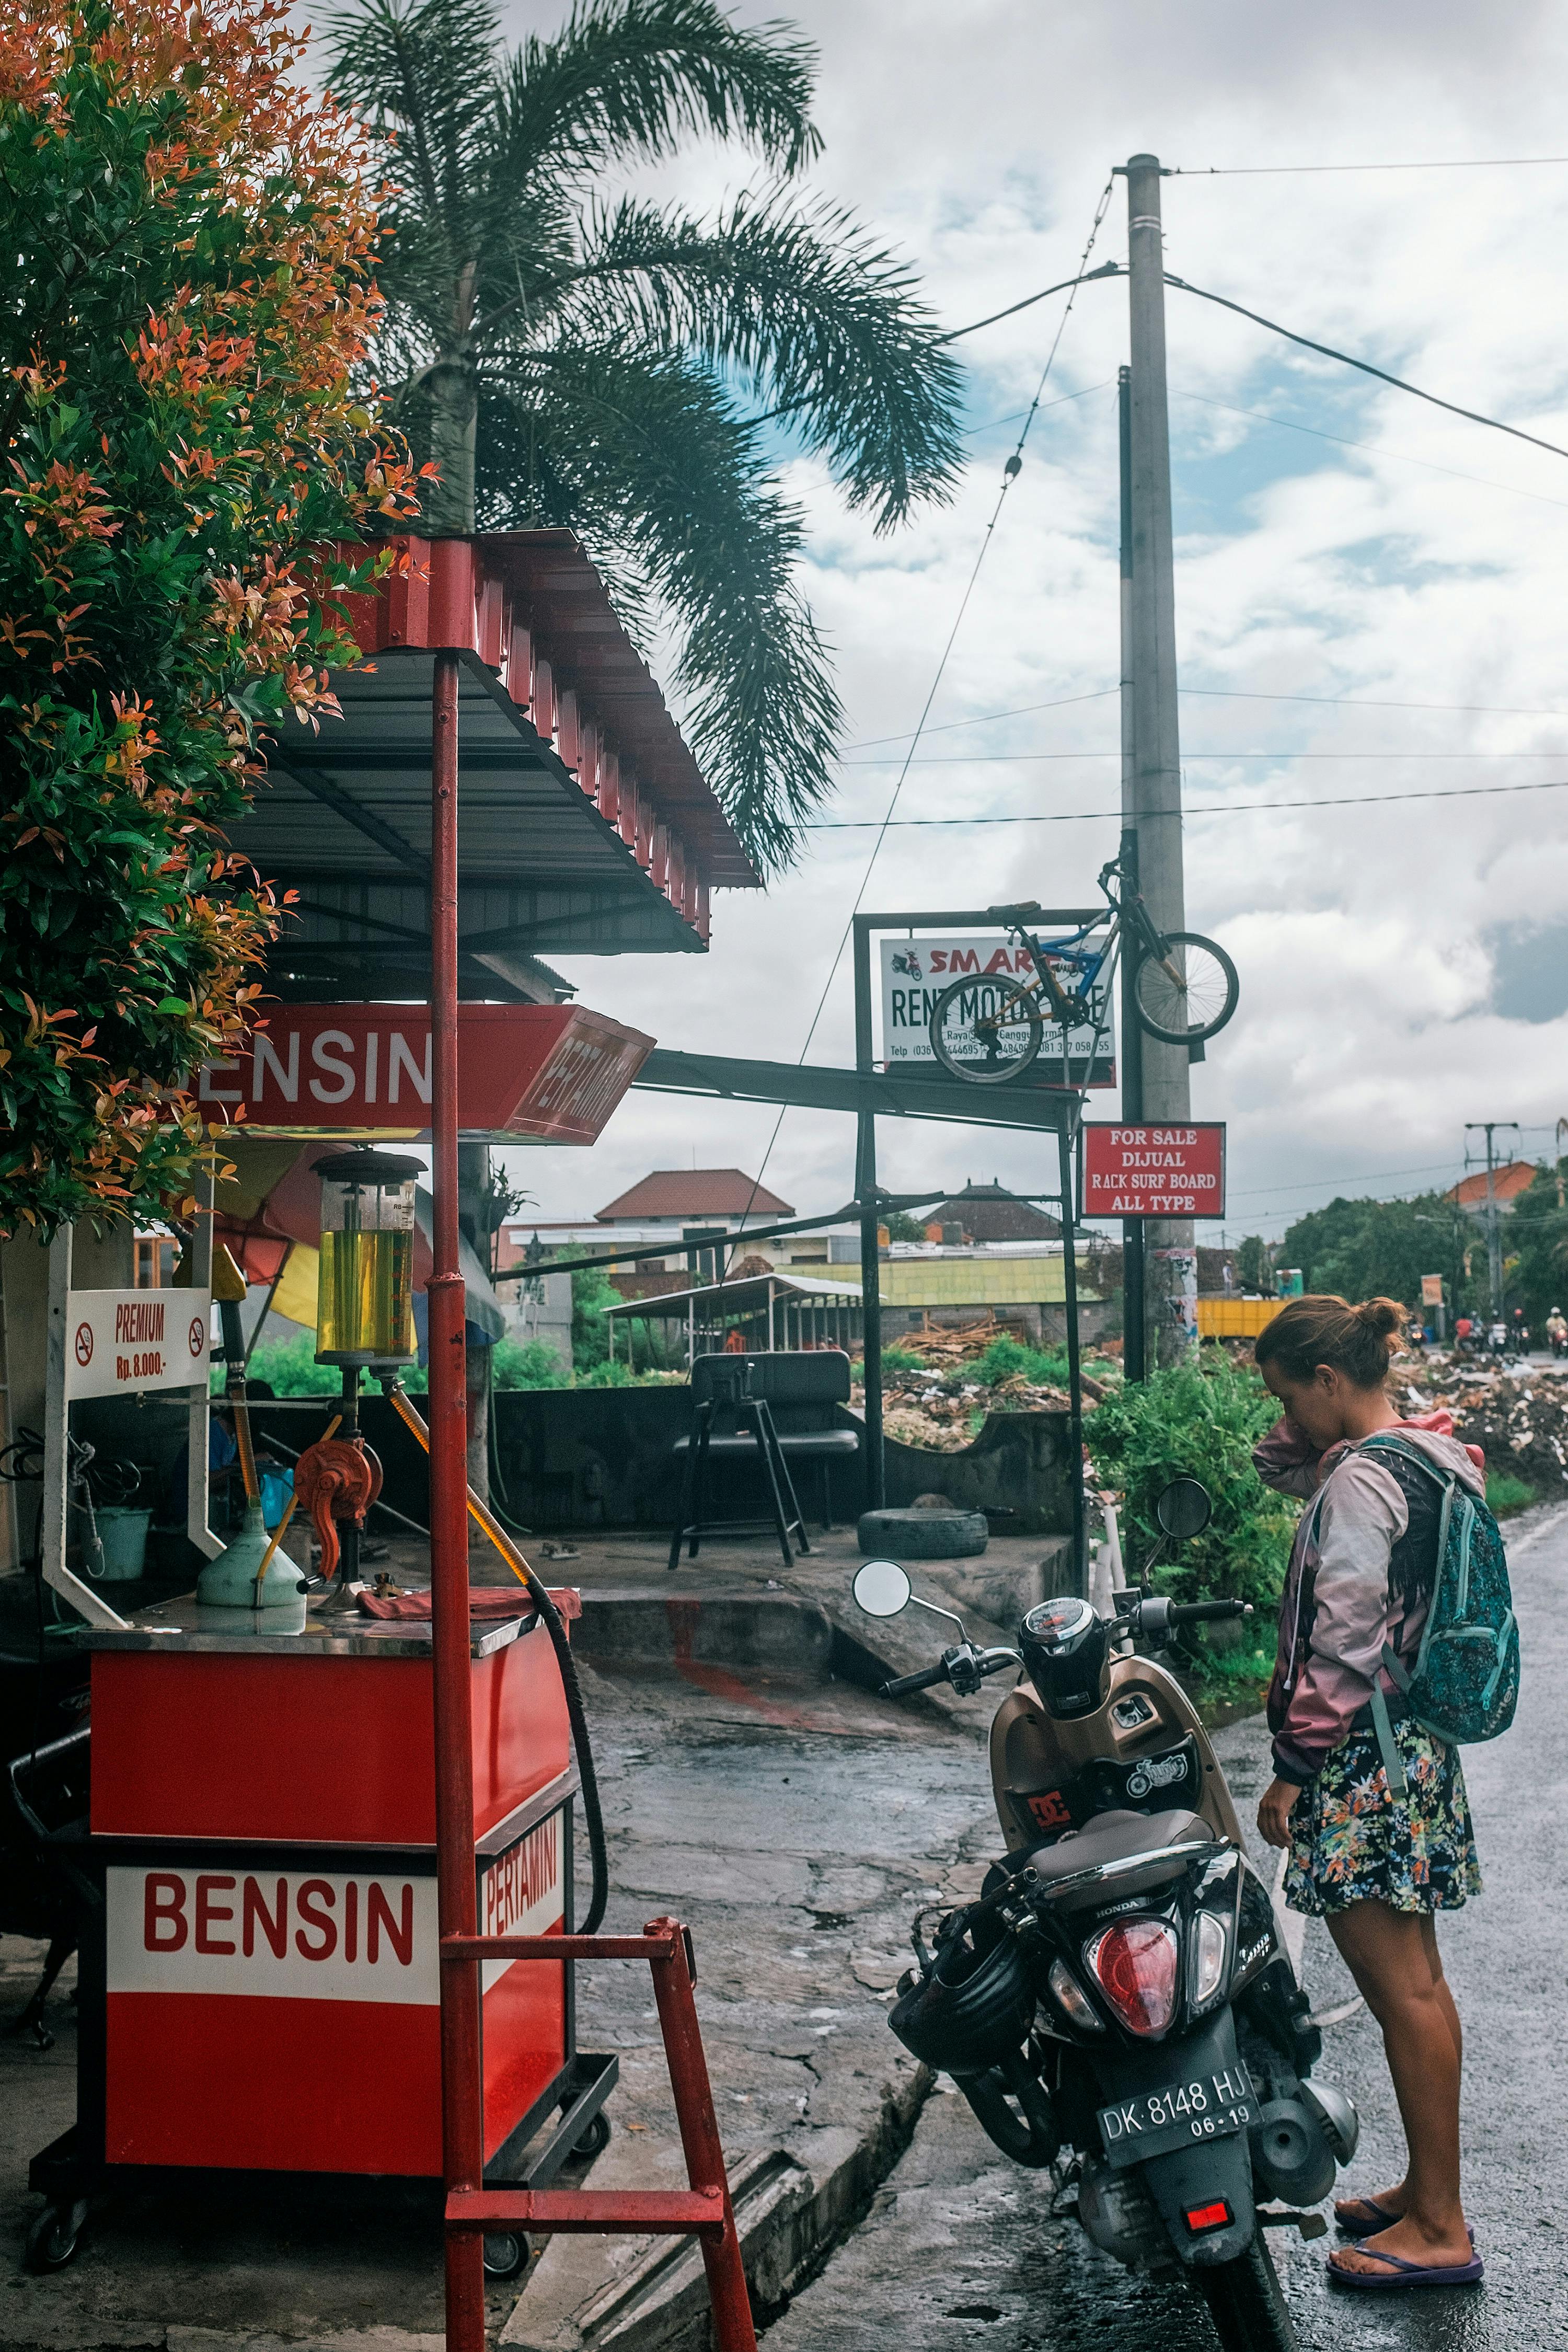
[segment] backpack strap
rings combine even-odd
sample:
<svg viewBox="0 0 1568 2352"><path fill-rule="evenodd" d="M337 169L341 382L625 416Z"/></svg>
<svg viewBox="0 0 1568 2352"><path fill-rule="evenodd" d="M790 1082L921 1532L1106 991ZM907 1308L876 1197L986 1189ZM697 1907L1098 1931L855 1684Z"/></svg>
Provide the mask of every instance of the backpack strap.
<svg viewBox="0 0 1568 2352"><path fill-rule="evenodd" d="M1407 1782L1404 1764L1395 1739L1386 1696L1380 1678L1374 1677L1370 1703L1374 1730L1391 1795L1395 1799L1404 1799L1407 1793ZM1384 1653L1384 1663L1393 1668L1395 1664L1386 1644Z"/></svg>

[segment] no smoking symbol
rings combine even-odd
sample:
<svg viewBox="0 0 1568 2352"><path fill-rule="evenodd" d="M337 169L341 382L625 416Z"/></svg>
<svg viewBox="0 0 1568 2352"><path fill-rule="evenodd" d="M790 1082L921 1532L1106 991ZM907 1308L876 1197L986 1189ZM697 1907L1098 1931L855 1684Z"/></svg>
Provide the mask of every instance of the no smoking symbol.
<svg viewBox="0 0 1568 2352"><path fill-rule="evenodd" d="M204 1352L206 1334L202 1318L195 1318L190 1322L188 1332L188 1345L191 1357L197 1358Z"/></svg>
<svg viewBox="0 0 1568 2352"><path fill-rule="evenodd" d="M75 1334L74 1351L79 1365L84 1368L90 1363L94 1350L94 1338L90 1324L84 1322L79 1324Z"/></svg>

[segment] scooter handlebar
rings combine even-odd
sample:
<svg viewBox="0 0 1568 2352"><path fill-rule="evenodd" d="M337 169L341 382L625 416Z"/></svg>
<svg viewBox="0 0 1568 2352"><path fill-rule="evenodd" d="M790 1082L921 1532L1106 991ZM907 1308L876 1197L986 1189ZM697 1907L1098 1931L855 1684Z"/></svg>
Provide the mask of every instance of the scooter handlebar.
<svg viewBox="0 0 1568 2352"><path fill-rule="evenodd" d="M1226 1620L1253 1614L1251 1605L1232 1599L1184 1604L1174 1603L1169 1606L1167 1622L1172 1625Z"/></svg>
<svg viewBox="0 0 1568 2352"><path fill-rule="evenodd" d="M921 1691L947 1679L948 1675L945 1662L940 1662L931 1667L888 1682L881 1685L879 1696L891 1698Z"/></svg>

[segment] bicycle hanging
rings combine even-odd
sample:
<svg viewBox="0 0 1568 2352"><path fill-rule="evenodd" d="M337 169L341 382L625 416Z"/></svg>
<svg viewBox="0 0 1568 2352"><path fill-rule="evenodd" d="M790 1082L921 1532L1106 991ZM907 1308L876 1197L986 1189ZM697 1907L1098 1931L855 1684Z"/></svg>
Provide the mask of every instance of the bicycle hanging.
<svg viewBox="0 0 1568 2352"><path fill-rule="evenodd" d="M933 1055L948 1074L967 1083L994 1085L1016 1079L1039 1058L1048 1025L1059 1025L1064 1063L1072 1029L1089 1028L1090 1066L1109 1015L1111 974L1122 951L1134 958L1131 995L1141 1029L1160 1043L1190 1047L1215 1036L1233 1016L1239 996L1239 980L1231 957L1215 942L1196 933L1158 931L1140 894L1117 893L1111 883L1123 879L1118 860L1104 866L1098 879L1110 910L1110 924L1095 944L1089 944L1103 919L1098 918L1066 938L1041 942L1026 926L1042 909L1037 901L987 909L1024 948L1032 964L1032 978L1005 973L964 976L951 982L936 999L929 1025ZM1103 978L1105 993L1097 1012L1094 991Z"/></svg>

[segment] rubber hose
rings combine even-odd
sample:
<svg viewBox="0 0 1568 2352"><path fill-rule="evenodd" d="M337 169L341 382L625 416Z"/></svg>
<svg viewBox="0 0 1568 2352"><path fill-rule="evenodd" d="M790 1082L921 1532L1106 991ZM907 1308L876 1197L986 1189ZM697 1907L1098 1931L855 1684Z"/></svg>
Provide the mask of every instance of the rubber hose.
<svg viewBox="0 0 1568 2352"><path fill-rule="evenodd" d="M595 1935L603 1922L608 1901L607 1855L596 1775L581 1686L567 1633L548 1590L524 1555L504 1537L504 1531L494 1521L485 1528L496 1549L524 1581L551 1640L560 1672L581 1783L584 1818L590 1849L591 1898L587 1915L574 1933ZM429 1454L429 1429L399 1382L385 1391L390 1402ZM469 1499L481 1526L492 1517L469 1491Z"/></svg>

